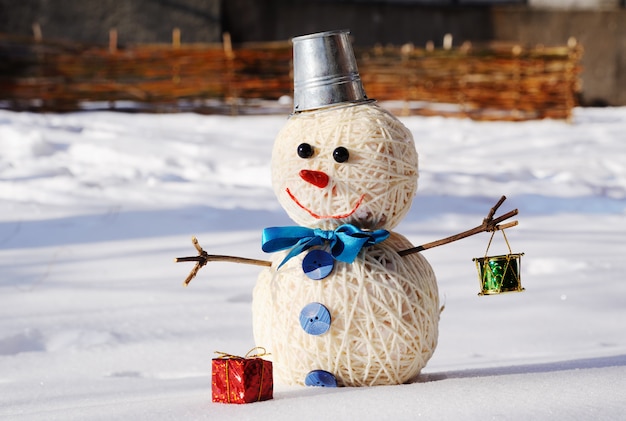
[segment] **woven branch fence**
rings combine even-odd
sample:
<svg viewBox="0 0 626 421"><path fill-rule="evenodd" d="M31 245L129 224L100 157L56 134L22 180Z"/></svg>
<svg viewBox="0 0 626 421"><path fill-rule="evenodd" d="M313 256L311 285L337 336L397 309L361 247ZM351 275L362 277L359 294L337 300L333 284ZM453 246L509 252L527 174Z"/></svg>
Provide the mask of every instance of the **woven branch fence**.
<svg viewBox="0 0 626 421"><path fill-rule="evenodd" d="M145 111L166 112L179 111L216 112L238 114L254 112L259 100L273 101L292 94L291 44L287 42L242 45L235 49L221 45L141 45L124 48L87 46L69 43L43 41L0 35L0 107L44 111L71 111L83 109L86 103L103 103L105 108L117 108L122 101L129 101ZM582 48L572 41L569 46L524 48L512 45L463 46L449 49L421 49L411 45L356 49L357 63L368 96L384 102L397 114L445 115L462 116L475 119L522 120L546 118L569 119L581 88L579 79ZM286 112L284 106L276 108L276 112Z"/></svg>

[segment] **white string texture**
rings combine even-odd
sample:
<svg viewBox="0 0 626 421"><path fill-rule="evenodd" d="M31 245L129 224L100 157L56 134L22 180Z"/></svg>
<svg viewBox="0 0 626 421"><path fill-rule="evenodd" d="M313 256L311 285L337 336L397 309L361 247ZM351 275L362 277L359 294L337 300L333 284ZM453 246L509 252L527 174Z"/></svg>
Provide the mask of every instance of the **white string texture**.
<svg viewBox="0 0 626 421"><path fill-rule="evenodd" d="M437 344L440 309L435 275L425 258L419 254L400 257L396 251L411 247L411 243L399 234L393 232L390 238L361 252L354 263L335 262L335 268L330 276L319 281L310 280L303 274L301 266L304 253L293 258L277 272L275 267L283 258L284 252L274 254L272 267L262 270L254 290L253 307L253 325L256 344L264 347L272 354L275 382L289 384L303 384L307 373L316 369L325 370L335 375L340 386L364 386L402 384L414 379L430 358ZM332 318L329 331L319 336L308 335L300 326L299 315L303 307L312 302L320 302L328 308Z"/></svg>
<svg viewBox="0 0 626 421"><path fill-rule="evenodd" d="M256 344L267 349L273 356L275 381L290 384L303 384L307 373L316 369L326 370L335 375L341 386L366 386L404 383L414 378L427 363L437 344L439 313L438 291L435 276L428 262L419 253L400 258L397 251L413 247L402 235L392 232L390 239L362 251L353 264L337 262L330 276L319 281L310 280L304 273L301 266L305 253L295 257L277 271L275 270L287 252L274 253L272 267L262 271L254 291L253 306L253 323ZM409 210L417 187L418 159L411 132L391 114L374 104L368 104L293 115L277 137L272 156L272 182L280 203L296 223L313 228L333 229L344 223L351 223L363 229L393 229ZM299 317L302 308L312 302L319 302L329 309L332 319L329 331L319 336L308 335L300 326ZM321 189L305 181L298 175L302 169L325 172L329 177L329 184ZM333 158L333 151L340 146L347 148L350 155L348 162L338 164ZM297 148L302 142L313 146L314 155L306 160L297 156ZM358 208L350 216L341 216L351 212L360 201ZM296 203L287 193L288 189L300 204Z"/></svg>
<svg viewBox="0 0 626 421"><path fill-rule="evenodd" d="M409 210L417 188L418 159L411 132L393 115L373 103L355 106L335 108L328 111L304 113L292 116L276 138L272 155L272 183L279 201L290 217L300 225L315 228L332 229L341 224L351 223L364 229L394 228ZM299 175L302 169L321 171L329 176L329 186L319 188L303 180ZM301 204L318 216L335 216L348 214L363 197L362 203L353 215L337 218L316 218L298 205L287 193L288 188ZM315 154L309 159L298 158L297 149L301 143L307 143L314 147ZM346 147L351 155L346 163L338 163L333 158L333 151L340 146Z"/></svg>

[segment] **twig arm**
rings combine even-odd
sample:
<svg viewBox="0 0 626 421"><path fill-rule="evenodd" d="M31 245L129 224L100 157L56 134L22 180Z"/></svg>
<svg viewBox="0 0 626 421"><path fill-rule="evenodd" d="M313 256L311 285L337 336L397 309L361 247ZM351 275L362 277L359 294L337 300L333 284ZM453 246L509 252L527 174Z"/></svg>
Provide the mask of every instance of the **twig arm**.
<svg viewBox="0 0 626 421"><path fill-rule="evenodd" d="M196 264L184 282L184 286L187 286L197 274L199 270L209 262L215 261L219 261L239 263L249 264L268 267L272 265L270 261L254 259L233 256L217 255L210 255L200 246L196 237L192 237L192 243L198 252L198 256L183 257L175 258L174 262L196 262Z"/></svg>
<svg viewBox="0 0 626 421"><path fill-rule="evenodd" d="M491 220L493 217L498 208L499 208L506 199L506 196L503 195L498 201L490 210L489 214L487 216L486 220Z"/></svg>
<svg viewBox="0 0 626 421"><path fill-rule="evenodd" d="M486 231L490 232L496 230L506 229L517 225L518 221L514 221L500 225L497 224L518 214L518 210L515 209L504 214L494 219L493 216L502 203L507 199L503 195L498 202L491 208L489 213L482 223L482 224L469 230L432 242L408 249L402 250L397 253L401 256L404 256L449 243Z"/></svg>
<svg viewBox="0 0 626 421"><path fill-rule="evenodd" d="M203 256L180 257L173 260L176 262L204 262L204 264L211 262L219 261L226 262L241 263L254 265L261 266L272 266L270 261L254 259L239 257L235 256L219 255L211 255L207 254Z"/></svg>

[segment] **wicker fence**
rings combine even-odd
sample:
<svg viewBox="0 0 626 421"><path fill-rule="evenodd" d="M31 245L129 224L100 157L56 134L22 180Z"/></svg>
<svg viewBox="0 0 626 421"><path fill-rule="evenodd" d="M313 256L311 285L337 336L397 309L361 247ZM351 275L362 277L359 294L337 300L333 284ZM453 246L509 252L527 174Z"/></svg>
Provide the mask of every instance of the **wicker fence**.
<svg viewBox="0 0 626 421"><path fill-rule="evenodd" d="M274 100L292 93L291 64L291 46L289 42L248 45L233 49L217 45L147 45L124 48L107 48L56 42L35 41L0 35L0 107L17 109L69 111L81 109L87 103L98 103L107 108L118 108L120 101L130 101L145 110L245 113L250 111L257 99ZM476 119L521 120L543 118L569 119L580 88L579 76L582 48L573 43L569 46L546 48L542 47L526 48L510 45L473 47L468 45L445 50L416 48L412 46L357 49L356 54L360 72L368 96L383 101L389 101L394 111L400 114L439 114L465 116Z"/></svg>
<svg viewBox="0 0 626 421"><path fill-rule="evenodd" d="M478 48L467 46L453 50L428 51L407 46L403 48L376 49L361 56L364 83L369 95L376 98L402 100L407 108L404 113L412 113L410 102L424 102L428 104L412 112L437 114L446 113L458 114L478 119L501 119L518 120L544 118L568 119L580 93L580 60L583 48L572 43L570 47L538 47L526 49L513 45L494 45ZM457 107L437 107L436 104L453 104Z"/></svg>

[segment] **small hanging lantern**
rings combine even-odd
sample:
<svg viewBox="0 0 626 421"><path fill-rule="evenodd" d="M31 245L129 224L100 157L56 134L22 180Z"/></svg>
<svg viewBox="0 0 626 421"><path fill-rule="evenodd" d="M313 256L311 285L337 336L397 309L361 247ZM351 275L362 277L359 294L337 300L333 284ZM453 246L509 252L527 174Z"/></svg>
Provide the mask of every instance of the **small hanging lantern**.
<svg viewBox="0 0 626 421"><path fill-rule="evenodd" d="M503 228L501 231L504 237L509 253L505 255L489 256L487 255L494 236L496 231L492 232L484 257L472 259L476 262L481 290L478 295L493 295L505 292L520 292L525 289L521 286L521 257L525 253L512 253L510 245Z"/></svg>

